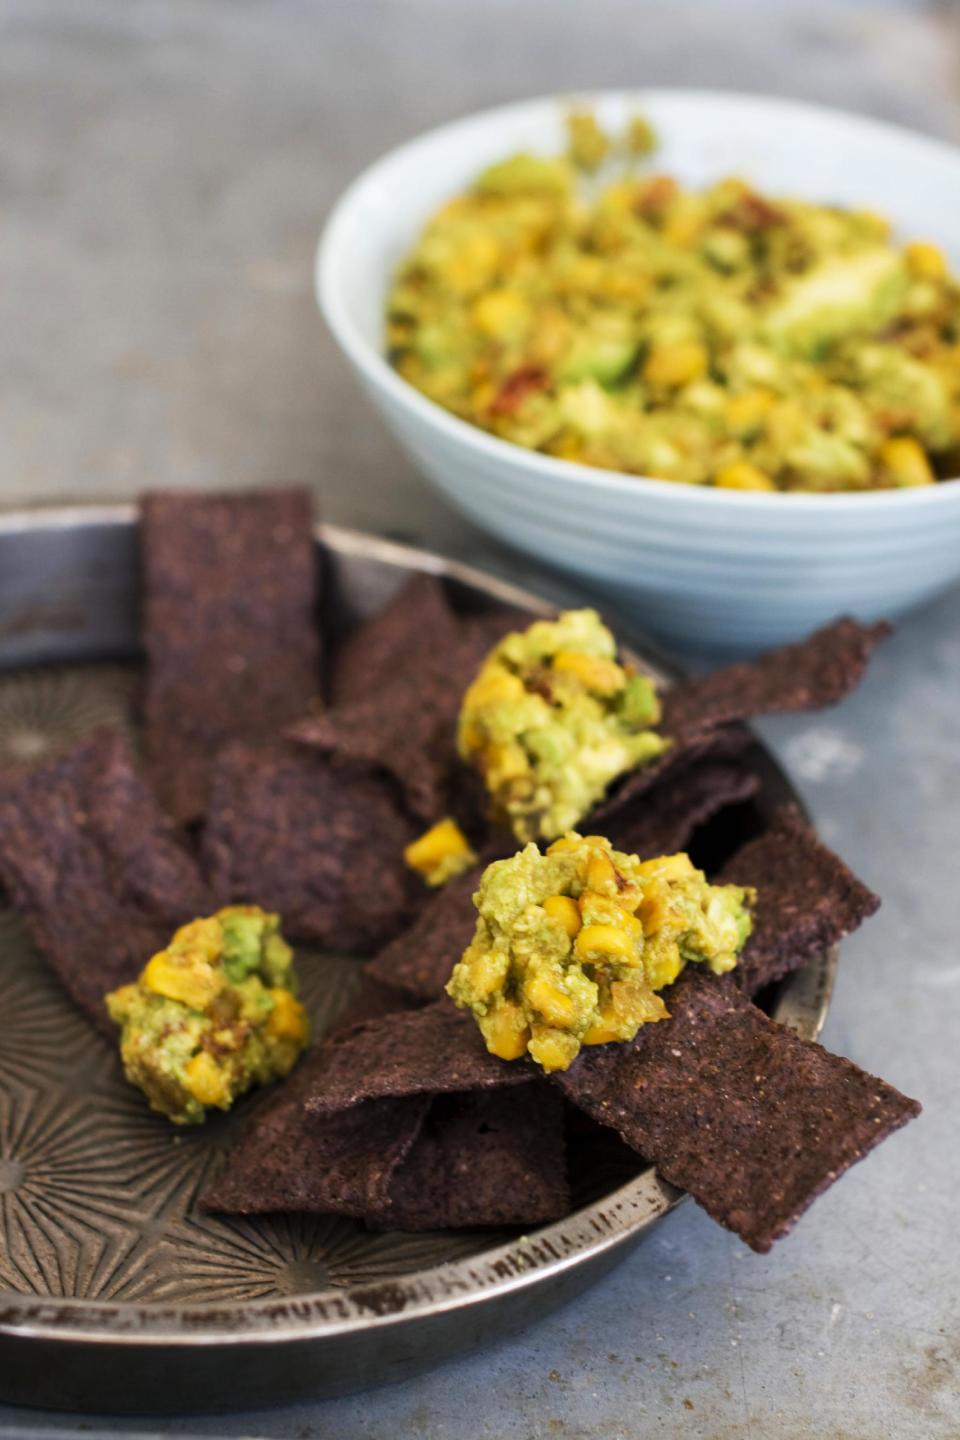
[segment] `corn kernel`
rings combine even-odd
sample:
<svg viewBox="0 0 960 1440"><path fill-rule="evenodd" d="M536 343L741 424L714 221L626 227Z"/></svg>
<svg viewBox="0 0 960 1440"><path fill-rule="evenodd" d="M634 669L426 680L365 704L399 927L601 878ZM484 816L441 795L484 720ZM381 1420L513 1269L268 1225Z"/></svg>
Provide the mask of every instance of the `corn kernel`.
<svg viewBox="0 0 960 1440"><path fill-rule="evenodd" d="M610 299L623 302L629 305L640 305L646 300L651 284L650 276L642 273L618 269L606 271L603 277L601 289L603 294Z"/></svg>
<svg viewBox="0 0 960 1440"><path fill-rule="evenodd" d="M948 271L947 261L942 250L931 242L916 241L906 245L904 253L907 264L912 274L919 278L930 280L940 280L946 276Z"/></svg>
<svg viewBox="0 0 960 1440"><path fill-rule="evenodd" d="M924 449L916 439L907 435L889 438L882 447L880 456L883 467L895 485L904 487L930 484L935 482L935 477Z"/></svg>
<svg viewBox="0 0 960 1440"><path fill-rule="evenodd" d="M479 950L469 947L460 963L465 967L471 989L478 1000L485 1000L503 985L507 967L507 957L493 952Z"/></svg>
<svg viewBox="0 0 960 1440"><path fill-rule="evenodd" d="M643 367L643 378L650 384L667 387L679 387L701 378L707 372L709 359L706 349L700 342L690 341L655 346L650 352Z"/></svg>
<svg viewBox="0 0 960 1440"><path fill-rule="evenodd" d="M688 855L684 851L667 856L660 856L638 864L637 872L642 878L684 879L695 873L695 868Z"/></svg>
<svg viewBox="0 0 960 1440"><path fill-rule="evenodd" d="M622 1022L611 1007L604 1007L600 1012L597 1018L587 1030L582 1039L582 1044L588 1045L604 1044L622 1039Z"/></svg>
<svg viewBox="0 0 960 1440"><path fill-rule="evenodd" d="M582 926L581 916L576 902L570 896L556 895L547 898L543 903L543 909L551 918L559 923L571 939L575 938Z"/></svg>
<svg viewBox="0 0 960 1440"><path fill-rule="evenodd" d="M526 774L530 768L528 759L521 745L515 742L508 742L501 744L491 745L482 756L484 769L491 783L497 788L505 782Z"/></svg>
<svg viewBox="0 0 960 1440"><path fill-rule="evenodd" d="M183 965L174 964L167 951L161 951L152 957L145 968L143 975L143 983L156 994L178 1001L199 1010L205 1009L224 987L225 981L222 973L205 962L190 963Z"/></svg>
<svg viewBox="0 0 960 1440"><path fill-rule="evenodd" d="M576 949L579 956L589 961L597 954L603 957L615 957L636 963L636 943L627 932L612 925L602 924L586 925L579 933L576 940Z"/></svg>
<svg viewBox="0 0 960 1440"><path fill-rule="evenodd" d="M703 215L694 210L679 210L667 220L663 228L663 236L666 243L683 249L690 248L698 237L703 227Z"/></svg>
<svg viewBox="0 0 960 1440"><path fill-rule="evenodd" d="M520 1058L526 1051L530 1030L520 1006L505 1000L498 1004L479 1020L479 1025L489 1052L504 1060L514 1060Z"/></svg>
<svg viewBox="0 0 960 1440"><path fill-rule="evenodd" d="M617 891L617 872L614 865L609 856L600 851L591 855L587 863L586 882L588 889L603 895L608 895Z"/></svg>
<svg viewBox="0 0 960 1440"><path fill-rule="evenodd" d="M560 838L549 845L546 853L549 855L566 852L579 847L582 842L581 837L575 834L571 834Z"/></svg>
<svg viewBox="0 0 960 1440"><path fill-rule="evenodd" d="M172 945L179 949L188 949L199 952L206 961L212 962L218 959L221 953L223 944L223 933L219 918L213 916L196 919L180 927L174 934Z"/></svg>
<svg viewBox="0 0 960 1440"><path fill-rule="evenodd" d="M429 884L438 884L467 868L475 861L476 857L463 833L454 820L448 817L434 825L416 840L406 846L403 853L406 864L423 876Z"/></svg>
<svg viewBox="0 0 960 1440"><path fill-rule="evenodd" d="M776 491L777 487L774 480L758 467L746 461L737 461L722 467L714 476L714 485L718 488L725 488L744 491Z"/></svg>
<svg viewBox="0 0 960 1440"><path fill-rule="evenodd" d="M569 1027L576 1017L576 1005L573 999L556 984L543 974L532 977L524 986L524 997L529 1006L540 1014L548 1024L557 1027Z"/></svg>
<svg viewBox="0 0 960 1440"><path fill-rule="evenodd" d="M777 397L773 392L760 388L733 395L726 404L726 419L730 429L739 434L749 432L757 428L776 402Z"/></svg>
<svg viewBox="0 0 960 1440"><path fill-rule="evenodd" d="M506 339L521 333L529 321L529 309L524 299L514 291L507 289L497 289L488 292L475 301L470 312L473 323L486 335L496 339Z"/></svg>
<svg viewBox="0 0 960 1440"><path fill-rule="evenodd" d="M305 1009L299 1001L287 990L281 987L268 990L274 1004L267 1021L267 1032L276 1039L292 1041L299 1044L306 1041L308 1030L308 1023Z"/></svg>
<svg viewBox="0 0 960 1440"><path fill-rule="evenodd" d="M647 889L639 906L637 913L646 934L654 934L663 929L669 917L669 890L666 886L655 883Z"/></svg>
<svg viewBox="0 0 960 1440"><path fill-rule="evenodd" d="M484 669L468 689L464 697L463 708L467 711L522 698L525 693L523 683L520 678L506 670L494 665Z"/></svg>
<svg viewBox="0 0 960 1440"><path fill-rule="evenodd" d="M134 982L126 985L119 987L107 995L106 1002L112 1019L118 1020L122 1017L131 1003L136 999L138 992L138 987Z"/></svg>
<svg viewBox="0 0 960 1440"><path fill-rule="evenodd" d="M495 236L484 230L478 228L462 240L456 251L437 268L441 279L452 290L460 294L467 294L478 291L493 277L501 258L500 245Z"/></svg>
<svg viewBox="0 0 960 1440"><path fill-rule="evenodd" d="M531 1056L547 1073L568 1068L579 1051L579 1043L576 1037L568 1031L536 1026L527 1047Z"/></svg>
<svg viewBox="0 0 960 1440"><path fill-rule="evenodd" d="M582 438L571 431L564 431L554 440L548 443L548 449L550 454L557 458L573 461L578 461L582 456L584 447Z"/></svg>
<svg viewBox="0 0 960 1440"><path fill-rule="evenodd" d="M560 651L553 657L553 668L557 671L574 675L589 691L605 697L610 697L620 692L626 684L626 677L622 667L614 661L600 657L588 655L578 651Z"/></svg>
<svg viewBox="0 0 960 1440"><path fill-rule="evenodd" d="M184 1071L184 1084L190 1095L202 1105L220 1106L229 1101L229 1087L223 1071L211 1055L205 1051L199 1051L186 1065Z"/></svg>

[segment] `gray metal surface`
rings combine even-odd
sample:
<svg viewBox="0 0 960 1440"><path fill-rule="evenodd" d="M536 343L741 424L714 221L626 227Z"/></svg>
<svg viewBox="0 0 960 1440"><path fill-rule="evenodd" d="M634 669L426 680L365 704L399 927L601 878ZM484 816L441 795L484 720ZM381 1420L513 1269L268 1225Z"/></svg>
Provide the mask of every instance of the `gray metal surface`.
<svg viewBox="0 0 960 1440"><path fill-rule="evenodd" d="M358 168L403 137L479 106L577 85L715 84L826 101L959 138L960 90L957 5L854 0L437 0L3 0L0 9L0 166L5 190L0 222L0 502L124 496L152 484L219 485L298 480L314 485L329 520L404 536L521 578L524 563L491 548L427 492L372 419L314 315L310 260L323 212ZM863 692L833 714L766 727L826 836L885 897L882 913L846 945L824 1042L923 1099L925 1116L851 1173L769 1257L755 1257L685 1204L591 1293L521 1335L423 1376L364 1396L221 1417L129 1422L0 1408L3 1434L111 1434L446 1440L637 1440L654 1434L667 1440L956 1440L960 1432L960 1249L953 1240L960 1165L956 856L960 853L960 804L956 728L960 680L960 595L905 622L881 655Z"/></svg>
<svg viewBox="0 0 960 1440"><path fill-rule="evenodd" d="M115 1055L88 1030L9 911L0 914L0 1395L7 1400L135 1411L222 1407L359 1388L404 1376L445 1356L529 1324L595 1279L680 1199L649 1170L592 1146L586 1183L575 1181L576 1210L568 1219L523 1237L508 1233L371 1234L353 1220L287 1215L246 1220L198 1214L194 1198L236 1130L236 1114L176 1135L123 1080ZM69 664L136 654L138 574L133 511L119 507L0 517L0 763L31 763L59 750L90 727L127 718L136 666ZM460 603L475 609L508 603L543 612L537 597L428 554L324 526L324 588L329 637L370 615L415 568L441 574ZM317 1035L334 1023L355 986L356 962L303 950L298 957L305 997ZM823 1024L837 957L826 956L782 985L774 1013L810 1039ZM770 808L794 796L780 773L759 757L763 787L755 803L731 811L728 854ZM586 1166L573 1152L570 1172L578 1178ZM34 654L54 666L24 670Z"/></svg>

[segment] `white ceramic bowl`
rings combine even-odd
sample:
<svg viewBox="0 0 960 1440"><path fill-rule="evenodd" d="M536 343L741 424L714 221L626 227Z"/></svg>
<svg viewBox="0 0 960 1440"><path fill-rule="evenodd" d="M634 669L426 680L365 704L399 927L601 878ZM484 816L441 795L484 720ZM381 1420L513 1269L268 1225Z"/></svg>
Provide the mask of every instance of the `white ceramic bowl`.
<svg viewBox="0 0 960 1440"><path fill-rule="evenodd" d="M932 597L960 579L960 479L925 488L856 495L771 494L726 492L613 473L531 452L489 435L444 411L399 377L383 357L383 305L392 273L430 214L488 163L520 149L556 151L562 146L566 97L553 97L493 110L439 128L393 151L362 174L334 208L318 248L316 274L318 301L334 335L399 442L438 489L474 522L514 546L581 576L629 604L647 628L675 642L704 647L753 648L795 638L842 612L868 619L896 615ZM613 128L638 109L652 120L662 140L656 166L696 185L736 172L768 191L881 210L903 235L933 239L960 262L960 149L867 119L783 100L698 91L648 91L580 96Z"/></svg>

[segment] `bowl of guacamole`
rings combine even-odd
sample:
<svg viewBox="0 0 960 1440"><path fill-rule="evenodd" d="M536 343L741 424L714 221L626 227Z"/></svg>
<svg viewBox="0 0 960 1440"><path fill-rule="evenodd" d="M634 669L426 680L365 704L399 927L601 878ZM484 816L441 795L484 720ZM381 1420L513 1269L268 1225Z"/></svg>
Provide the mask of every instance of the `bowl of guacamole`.
<svg viewBox="0 0 960 1440"><path fill-rule="evenodd" d="M441 492L478 524L539 558L614 590L639 608L648 627L669 640L709 648L748 649L791 639L846 610L868 620L908 609L960 579L960 222L946 200L960 183L960 151L877 122L786 101L705 92L653 91L556 97L490 112L442 128L387 156L357 181L331 216L318 253L317 290L328 324L402 445Z"/></svg>

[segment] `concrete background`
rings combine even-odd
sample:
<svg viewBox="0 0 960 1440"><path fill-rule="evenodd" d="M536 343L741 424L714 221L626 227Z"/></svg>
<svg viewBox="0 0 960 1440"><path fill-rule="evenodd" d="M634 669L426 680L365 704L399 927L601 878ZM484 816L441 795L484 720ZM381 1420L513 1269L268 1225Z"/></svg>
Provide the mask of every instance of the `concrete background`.
<svg viewBox="0 0 960 1440"><path fill-rule="evenodd" d="M342 185L380 151L430 124L483 105L553 89L626 84L701 84L782 92L883 115L947 137L960 137L960 50L953 8L861 3L641 3L637 0L325 0L2 0L0 33L0 503L125 496L150 485L251 485L293 480L315 486L326 518L417 540L519 573L523 569L432 498L367 411L322 330L311 301L311 255L321 218ZM960 695L960 594L902 625L860 694L834 714L766 726L829 840L885 896L882 914L847 944L825 1042L922 1099L926 1115L846 1178L769 1258L756 1257L688 1204L594 1292L522 1337L406 1384L352 1399L232 1417L132 1423L0 1409L0 1433L384 1437L628 1440L644 1436L955 1440L960 1434L960 1264L954 1220L960 1165L957 1095L957 856L960 852L956 720Z"/></svg>

